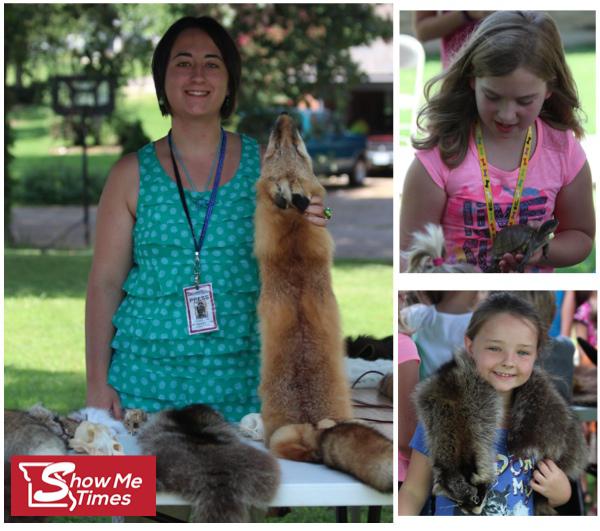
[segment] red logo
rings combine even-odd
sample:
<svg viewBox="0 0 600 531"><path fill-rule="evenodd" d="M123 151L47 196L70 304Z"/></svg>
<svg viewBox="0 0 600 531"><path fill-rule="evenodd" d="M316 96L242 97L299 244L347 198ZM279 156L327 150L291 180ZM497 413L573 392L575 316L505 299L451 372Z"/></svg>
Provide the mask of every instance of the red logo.
<svg viewBox="0 0 600 531"><path fill-rule="evenodd" d="M156 458L152 456L13 456L11 460L11 516L147 516L156 514Z"/></svg>

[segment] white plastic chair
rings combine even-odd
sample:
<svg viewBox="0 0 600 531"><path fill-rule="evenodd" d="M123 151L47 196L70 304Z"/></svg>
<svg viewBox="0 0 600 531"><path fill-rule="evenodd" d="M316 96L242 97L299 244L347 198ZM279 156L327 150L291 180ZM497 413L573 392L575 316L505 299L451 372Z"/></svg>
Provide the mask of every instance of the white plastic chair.
<svg viewBox="0 0 600 531"><path fill-rule="evenodd" d="M400 49L400 76L402 76L402 70L411 69L415 69L415 81L412 93L401 93L399 96L399 110L410 110L410 121L408 126L404 123L400 124L400 143L406 143L406 139L402 133L404 131L408 131L409 135L413 136L417 131L416 119L421 100L423 83L423 76L425 61L425 52L420 42L414 37L407 35L399 35Z"/></svg>

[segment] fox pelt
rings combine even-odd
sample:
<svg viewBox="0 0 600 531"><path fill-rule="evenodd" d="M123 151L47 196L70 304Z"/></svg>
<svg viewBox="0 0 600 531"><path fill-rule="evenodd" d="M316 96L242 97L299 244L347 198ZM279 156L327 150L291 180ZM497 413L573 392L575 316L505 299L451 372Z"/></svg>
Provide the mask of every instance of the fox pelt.
<svg viewBox="0 0 600 531"><path fill-rule="evenodd" d="M303 214L313 197L323 198L326 192L314 174L311 160L292 118L283 113L277 120L265 151L260 178L257 183L257 204L255 218L255 254L260 265L261 289L258 307L261 328L262 356L260 393L266 445L280 457L299 460L314 460L314 438L305 439L300 435L304 430L291 428L285 437L286 445L273 445L272 436L280 428L292 425L306 425L314 427L323 419L330 419L337 423L352 418L350 391L344 368L344 344L341 332L338 306L332 288L331 273L333 242L329 231L310 222ZM388 450L392 454L391 441Z"/></svg>
<svg viewBox="0 0 600 531"><path fill-rule="evenodd" d="M476 513L484 502L486 493L495 478L495 432L502 419L502 401L495 389L477 374L473 360L463 350L435 373L418 385L415 391L415 400L418 416L424 426L433 472L433 492L455 500L465 511ZM587 449L580 425L576 417L543 370L536 367L528 381L514 390L508 425L507 443L509 452L518 457L540 460L546 458L552 459L570 479L577 479L587 464ZM556 514L544 497L535 493L536 514Z"/></svg>
<svg viewBox="0 0 600 531"><path fill-rule="evenodd" d="M145 455L155 455L157 460L157 489L178 493L191 504L190 522L221 522L226 523L249 522L251 508L265 509L274 496L279 484L280 471L276 459L266 452L255 448L243 442L232 425L226 422L222 416L206 405L195 404L179 409L168 409L152 415L139 432L138 444Z"/></svg>
<svg viewBox="0 0 600 531"><path fill-rule="evenodd" d="M329 419L324 419L315 426L308 424L287 425L277 430L273 435L271 441L272 448L279 454L285 455L289 458L304 461L321 462L330 467L350 474L361 481L382 492L391 492L393 487L393 455L390 449L392 443L389 439L373 428L357 420L351 420L337 423Z"/></svg>

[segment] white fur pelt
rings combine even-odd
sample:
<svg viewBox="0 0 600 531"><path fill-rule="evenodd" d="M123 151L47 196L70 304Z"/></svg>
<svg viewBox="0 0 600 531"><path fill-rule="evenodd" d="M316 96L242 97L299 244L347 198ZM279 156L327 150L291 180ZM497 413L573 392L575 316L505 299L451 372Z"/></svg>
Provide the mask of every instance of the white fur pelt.
<svg viewBox="0 0 600 531"><path fill-rule="evenodd" d="M446 263L446 257L445 240L442 227L432 223L427 223L423 230L412 234L412 242L410 248L403 254L407 261L408 265L407 272L452 273L450 272L461 273L475 272L475 268L466 262ZM441 264L434 263L435 259L442 260Z"/></svg>
<svg viewBox="0 0 600 531"><path fill-rule="evenodd" d="M69 414L69 418L81 422L86 421L95 424L99 424L108 428L109 432L112 436L124 435L128 433L127 429L122 422L113 418L108 410L91 407L86 407Z"/></svg>

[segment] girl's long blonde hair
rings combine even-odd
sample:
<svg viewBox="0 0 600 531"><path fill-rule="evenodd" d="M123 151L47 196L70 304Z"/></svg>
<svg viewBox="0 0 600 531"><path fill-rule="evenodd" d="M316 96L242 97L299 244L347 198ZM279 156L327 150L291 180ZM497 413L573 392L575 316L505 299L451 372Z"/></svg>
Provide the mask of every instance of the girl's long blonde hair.
<svg viewBox="0 0 600 531"><path fill-rule="evenodd" d="M449 68L426 83L425 88L426 103L419 113L417 120L419 129L427 134L423 139L413 139L413 146L417 149L430 149L438 145L443 160L448 167L456 167L462 162L466 154L472 127L477 117L475 95L470 83L473 78L509 75L518 67L523 67L544 81L552 94L544 103L539 117L558 130L572 129L577 138L583 137L583 129L578 116L580 105L577 89L566 61L561 38L555 21L545 12L521 11L497 11L485 18L458 52ZM441 82L440 90L432 95L432 88Z"/></svg>

